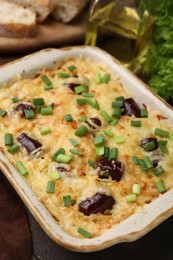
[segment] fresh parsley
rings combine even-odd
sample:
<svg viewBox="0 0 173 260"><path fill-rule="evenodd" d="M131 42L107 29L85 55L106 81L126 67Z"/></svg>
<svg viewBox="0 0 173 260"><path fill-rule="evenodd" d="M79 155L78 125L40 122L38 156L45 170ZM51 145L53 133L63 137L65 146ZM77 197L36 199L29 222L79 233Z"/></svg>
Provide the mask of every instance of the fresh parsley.
<svg viewBox="0 0 173 260"><path fill-rule="evenodd" d="M152 41L147 52L143 65L143 69L145 73L149 76L149 80L148 84L154 91L168 102L173 105L173 45L173 0L150 0L150 11L153 12L156 17L156 25L152 37Z"/></svg>

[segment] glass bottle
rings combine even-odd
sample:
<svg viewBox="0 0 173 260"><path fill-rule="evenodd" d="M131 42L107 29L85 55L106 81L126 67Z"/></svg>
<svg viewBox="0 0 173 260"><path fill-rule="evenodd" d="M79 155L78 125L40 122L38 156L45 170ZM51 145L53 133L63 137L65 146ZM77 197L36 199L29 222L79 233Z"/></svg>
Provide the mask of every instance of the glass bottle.
<svg viewBox="0 0 173 260"><path fill-rule="evenodd" d="M149 12L148 3L151 0L94 0L91 2L90 13L87 28L86 38L85 43L86 45L97 46L102 48L110 53L122 62L124 65L133 70L135 70L137 60L144 52L150 40L155 19Z"/></svg>

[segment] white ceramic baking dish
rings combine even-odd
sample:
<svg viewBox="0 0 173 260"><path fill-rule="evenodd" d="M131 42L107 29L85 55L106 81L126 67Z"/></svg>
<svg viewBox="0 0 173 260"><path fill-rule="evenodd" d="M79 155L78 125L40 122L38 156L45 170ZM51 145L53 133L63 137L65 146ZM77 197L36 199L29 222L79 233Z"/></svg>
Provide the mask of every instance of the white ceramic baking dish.
<svg viewBox="0 0 173 260"><path fill-rule="evenodd" d="M168 191L149 204L144 207L144 211L141 213L136 213L131 216L117 225L105 234L95 238L87 239L88 238L80 239L71 236L63 231L43 205L37 198L25 181L4 155L0 151L0 167L7 179L8 179L24 202L45 231L51 238L59 244L71 250L82 252L89 252L103 249L124 241L132 241L137 239L145 234L167 218L173 213L173 189ZM173 125L173 112L172 108L157 96L140 80L124 67L116 60L108 54L97 48L80 46L82 47L72 47L61 49L47 49L25 57L21 59L0 68L0 86L2 86L4 82L11 82L19 74L25 78L34 76L41 67L53 67L61 60L71 57L77 57L81 55L85 57L90 57L96 61L101 62L108 66L112 72L117 73L120 77L123 85L130 90L136 100L149 106L153 109L162 111L167 120L170 125Z"/></svg>

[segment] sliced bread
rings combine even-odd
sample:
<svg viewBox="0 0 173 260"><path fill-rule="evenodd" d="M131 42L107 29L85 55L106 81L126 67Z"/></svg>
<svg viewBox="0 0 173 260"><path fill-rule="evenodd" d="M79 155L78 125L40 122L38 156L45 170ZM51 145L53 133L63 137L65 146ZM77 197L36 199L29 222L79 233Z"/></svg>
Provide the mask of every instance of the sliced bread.
<svg viewBox="0 0 173 260"><path fill-rule="evenodd" d="M30 37L35 35L36 33L37 28L36 23L36 14L31 10L27 8L25 8L19 5L11 3L1 0L0 3L0 36L11 37L17 37L15 38L22 37Z"/></svg>
<svg viewBox="0 0 173 260"><path fill-rule="evenodd" d="M56 5L56 0L6 0L6 1L18 4L24 7L30 8L32 10L37 13L36 14L37 22L42 22L51 12L55 7Z"/></svg>
<svg viewBox="0 0 173 260"><path fill-rule="evenodd" d="M62 0L56 0L56 7L52 14L52 17L53 15L54 19L59 20L65 23L67 23L69 22L77 16L83 9L89 1L90 0L66 0L60 1Z"/></svg>

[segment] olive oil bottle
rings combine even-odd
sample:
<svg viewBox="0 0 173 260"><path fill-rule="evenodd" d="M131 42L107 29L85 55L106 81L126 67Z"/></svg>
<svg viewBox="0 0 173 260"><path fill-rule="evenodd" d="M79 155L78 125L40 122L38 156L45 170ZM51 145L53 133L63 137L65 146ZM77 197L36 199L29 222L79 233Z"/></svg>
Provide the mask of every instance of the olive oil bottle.
<svg viewBox="0 0 173 260"><path fill-rule="evenodd" d="M118 59L126 66L133 70L135 70L137 58L142 55L146 48L148 44L151 37L153 26L154 28L154 18L147 9L147 0L96 0L91 2L90 14L87 29L85 44L93 46L98 46L102 48L110 53Z"/></svg>

